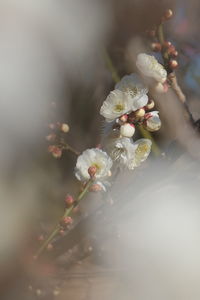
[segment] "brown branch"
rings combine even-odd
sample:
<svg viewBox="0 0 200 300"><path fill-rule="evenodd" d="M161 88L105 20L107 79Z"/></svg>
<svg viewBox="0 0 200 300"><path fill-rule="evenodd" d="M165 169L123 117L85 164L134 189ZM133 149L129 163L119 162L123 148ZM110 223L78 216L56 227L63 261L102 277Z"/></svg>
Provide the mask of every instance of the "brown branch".
<svg viewBox="0 0 200 300"><path fill-rule="evenodd" d="M174 72L173 72L169 74L168 78L170 81L172 89L173 89L177 96L180 101L181 101L184 105L186 101L186 97L178 83L177 78Z"/></svg>

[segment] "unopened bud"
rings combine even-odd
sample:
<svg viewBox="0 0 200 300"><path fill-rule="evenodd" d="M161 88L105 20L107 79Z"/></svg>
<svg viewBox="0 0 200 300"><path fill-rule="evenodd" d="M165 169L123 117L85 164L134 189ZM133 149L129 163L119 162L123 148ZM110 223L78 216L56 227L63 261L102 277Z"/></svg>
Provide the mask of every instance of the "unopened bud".
<svg viewBox="0 0 200 300"><path fill-rule="evenodd" d="M62 236L64 236L65 232L65 230L61 229L60 228L59 234Z"/></svg>
<svg viewBox="0 0 200 300"><path fill-rule="evenodd" d="M68 133L70 128L69 128L68 124L64 123L62 124L61 125L61 131L65 133Z"/></svg>
<svg viewBox="0 0 200 300"><path fill-rule="evenodd" d="M129 137L129 138L133 136L135 132L135 126L133 124L127 123L123 125L120 127L120 134L125 137Z"/></svg>
<svg viewBox="0 0 200 300"><path fill-rule="evenodd" d="M175 50L175 51L171 53L171 56L175 58L178 56L178 51Z"/></svg>
<svg viewBox="0 0 200 300"><path fill-rule="evenodd" d="M49 123L51 124L48 124L49 129L54 130L55 130L56 127L54 123Z"/></svg>
<svg viewBox="0 0 200 300"><path fill-rule="evenodd" d="M171 9L167 9L164 14L164 18L167 20L169 20L173 15L173 11Z"/></svg>
<svg viewBox="0 0 200 300"><path fill-rule="evenodd" d="M56 147L52 153L53 157L56 158L60 158L62 155L62 150L60 148Z"/></svg>
<svg viewBox="0 0 200 300"><path fill-rule="evenodd" d="M140 109L136 111L135 110L135 114L136 118L140 118L144 117L145 113L145 109L143 108Z"/></svg>
<svg viewBox="0 0 200 300"><path fill-rule="evenodd" d="M46 140L49 142L54 142L56 139L56 134L55 133L51 133L53 134L48 134L50 135L46 136Z"/></svg>
<svg viewBox="0 0 200 300"><path fill-rule="evenodd" d="M53 246L50 242L47 246L47 250L50 251L53 249Z"/></svg>
<svg viewBox="0 0 200 300"><path fill-rule="evenodd" d="M149 110L153 109L155 105L155 102L153 100L149 100L148 104L146 105L146 109Z"/></svg>
<svg viewBox="0 0 200 300"><path fill-rule="evenodd" d="M128 118L129 117L125 114L121 116L120 119L121 122L126 123Z"/></svg>
<svg viewBox="0 0 200 300"><path fill-rule="evenodd" d="M90 188L90 191L93 192L98 192L102 190L102 189L101 185L97 184L93 184Z"/></svg>
<svg viewBox="0 0 200 300"><path fill-rule="evenodd" d="M67 225L68 225L72 224L73 220L71 217L68 216L63 218L63 223Z"/></svg>
<svg viewBox="0 0 200 300"><path fill-rule="evenodd" d="M41 241L39 242L44 241L44 237L45 236L41 235L38 237L38 241Z"/></svg>
<svg viewBox="0 0 200 300"><path fill-rule="evenodd" d="M172 44L167 50L167 52L170 56L173 55L173 54L176 50L174 46Z"/></svg>
<svg viewBox="0 0 200 300"><path fill-rule="evenodd" d="M52 157L59 158L62 156L62 149L54 145L50 145L48 148L48 151L54 156Z"/></svg>
<svg viewBox="0 0 200 300"><path fill-rule="evenodd" d="M88 169L88 172L91 178L93 178L95 175L97 171L97 168L94 164L92 167L91 165Z"/></svg>
<svg viewBox="0 0 200 300"><path fill-rule="evenodd" d="M169 65L171 69L174 69L178 67L178 62L175 60L170 60Z"/></svg>
<svg viewBox="0 0 200 300"><path fill-rule="evenodd" d="M162 46L163 46L163 48L167 49L168 48L173 44L169 41L165 41Z"/></svg>
<svg viewBox="0 0 200 300"><path fill-rule="evenodd" d="M159 43L152 43L151 46L152 50L156 52L160 52L162 48L161 44Z"/></svg>
<svg viewBox="0 0 200 300"><path fill-rule="evenodd" d="M70 195L67 195L65 199L65 201L66 205L70 207L74 202L74 198Z"/></svg>
<svg viewBox="0 0 200 300"><path fill-rule="evenodd" d="M145 119L143 124L146 129L151 132L153 132L159 130L161 126L161 122L159 116L158 117L158 112L151 112L153 113L148 113L145 115Z"/></svg>

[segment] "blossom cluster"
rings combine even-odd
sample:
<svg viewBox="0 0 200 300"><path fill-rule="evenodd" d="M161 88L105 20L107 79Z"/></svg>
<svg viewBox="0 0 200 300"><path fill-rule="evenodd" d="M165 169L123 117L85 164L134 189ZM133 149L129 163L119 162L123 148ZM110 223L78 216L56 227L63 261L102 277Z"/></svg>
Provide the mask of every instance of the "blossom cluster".
<svg viewBox="0 0 200 300"><path fill-rule="evenodd" d="M121 167L124 167L130 170L132 170L146 160L151 150L152 141L148 139L140 139L134 142L132 138L135 133L135 126L142 126L147 130L151 132L159 130L161 126L161 122L159 116L158 111L151 111L154 107L154 101L148 97L148 88L139 75L135 74L125 75L116 85L115 89L111 91L103 103L100 110L100 114L104 117L106 122L110 123L112 128L112 132L115 132L114 138L110 138L104 148L105 151L95 148L85 150L78 158L75 171L75 174L78 180L86 182L91 178L95 179L95 184L97 184L104 188L107 182L107 178L111 175L111 169L114 163ZM139 54L136 64L139 70L144 76L153 78L157 83L164 84L167 77L167 73L161 64L159 64L155 58L146 54Z"/></svg>

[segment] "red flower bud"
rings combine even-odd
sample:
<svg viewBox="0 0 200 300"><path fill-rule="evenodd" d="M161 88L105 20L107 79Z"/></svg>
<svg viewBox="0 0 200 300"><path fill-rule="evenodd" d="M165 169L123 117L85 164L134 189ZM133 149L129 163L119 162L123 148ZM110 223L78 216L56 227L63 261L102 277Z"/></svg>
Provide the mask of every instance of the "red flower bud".
<svg viewBox="0 0 200 300"><path fill-rule="evenodd" d="M97 171L97 167L93 165L94 166L90 166L88 169L88 172L91 178L93 178L95 175Z"/></svg>
<svg viewBox="0 0 200 300"><path fill-rule="evenodd" d="M48 148L48 150L51 154L52 152L53 157L58 158L60 158L62 155L62 149L54 145L50 145Z"/></svg>
<svg viewBox="0 0 200 300"><path fill-rule="evenodd" d="M152 43L151 46L152 50L156 52L160 52L162 48L161 44L159 43Z"/></svg>
<svg viewBox="0 0 200 300"><path fill-rule="evenodd" d="M171 69L174 69L178 67L178 62L175 60L170 60L169 65Z"/></svg>
<svg viewBox="0 0 200 300"><path fill-rule="evenodd" d="M168 48L173 44L169 41L165 41L162 46L164 47L162 48Z"/></svg>
<svg viewBox="0 0 200 300"><path fill-rule="evenodd" d="M125 114L120 117L120 121L123 121L121 122L126 123L128 118L127 114Z"/></svg>
<svg viewBox="0 0 200 300"><path fill-rule="evenodd" d="M164 18L167 20L169 20L173 15L173 11L171 9L167 9L164 14Z"/></svg>
<svg viewBox="0 0 200 300"><path fill-rule="evenodd" d="M47 250L50 251L53 249L53 246L50 242L47 246Z"/></svg>
<svg viewBox="0 0 200 300"><path fill-rule="evenodd" d="M53 134L48 134L50 135L46 136L46 140L49 142L54 142L56 138L56 134L55 133L51 133Z"/></svg>
<svg viewBox="0 0 200 300"><path fill-rule="evenodd" d="M72 223L73 221L71 217L68 216L63 218L63 223L67 225L73 224Z"/></svg>
<svg viewBox="0 0 200 300"><path fill-rule="evenodd" d="M68 204L66 205L70 207L74 202L74 198L70 195L67 195L65 199L65 203Z"/></svg>
<svg viewBox="0 0 200 300"><path fill-rule="evenodd" d="M49 123L51 124L48 124L49 129L54 130L56 127L54 123Z"/></svg>

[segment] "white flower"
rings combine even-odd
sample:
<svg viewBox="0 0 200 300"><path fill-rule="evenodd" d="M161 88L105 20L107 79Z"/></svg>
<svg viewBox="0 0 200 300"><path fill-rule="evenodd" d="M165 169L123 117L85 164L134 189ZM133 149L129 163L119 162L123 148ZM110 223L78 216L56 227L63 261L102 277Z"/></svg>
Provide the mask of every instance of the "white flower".
<svg viewBox="0 0 200 300"><path fill-rule="evenodd" d="M122 138L117 139L110 145L110 149L109 153L112 159L117 162L122 166L124 166L131 170L138 166L144 161L146 160L151 150L151 146L152 144L150 140L146 139L140 139L136 142L134 144L131 139L124 137Z"/></svg>
<svg viewBox="0 0 200 300"><path fill-rule="evenodd" d="M90 174L89 176L88 169L93 166L97 167L96 168L96 171L95 178L99 180L104 179L109 176L111 167L112 167L112 162L111 158L107 155L107 153L99 149L93 148L95 149L88 149L86 150L78 157L75 170L75 175L79 181L86 181L90 179Z"/></svg>
<svg viewBox="0 0 200 300"><path fill-rule="evenodd" d="M145 120L144 125L145 127L148 131L153 132L159 130L161 126L161 121L158 114L160 112L156 111L151 111L153 112L147 113L144 117Z"/></svg>
<svg viewBox="0 0 200 300"><path fill-rule="evenodd" d="M127 95L121 91L116 89L110 93L104 102L100 110L100 114L105 117L107 122L111 122L122 115L131 111L132 105L131 101Z"/></svg>
<svg viewBox="0 0 200 300"><path fill-rule="evenodd" d="M148 93L148 89L141 80L137 74L131 74L123 77L120 82L116 84L115 88L120 90L128 95L129 98L132 102L132 111L135 111L146 105L148 101L148 97L146 94Z"/></svg>
<svg viewBox="0 0 200 300"><path fill-rule="evenodd" d="M142 74L148 77L154 78L157 81L163 83L166 81L167 77L167 72L162 65L158 62L154 56L148 55L144 53L142 53L137 56L137 58L136 65Z"/></svg>

